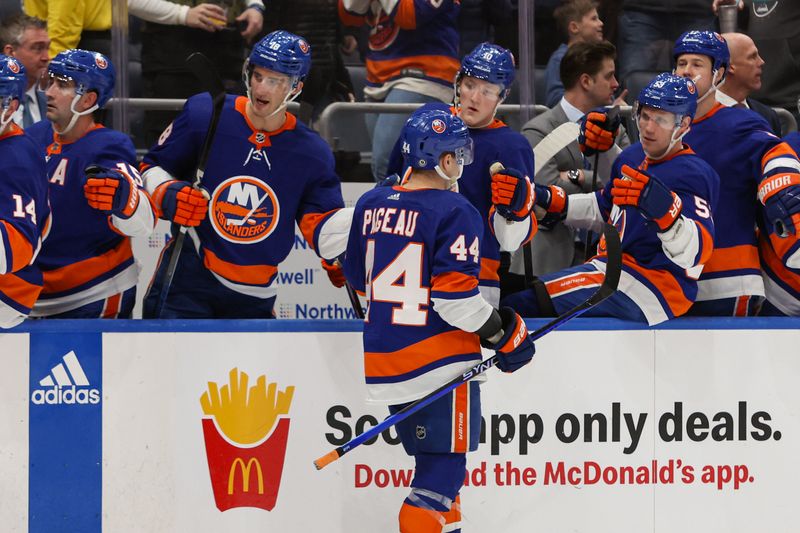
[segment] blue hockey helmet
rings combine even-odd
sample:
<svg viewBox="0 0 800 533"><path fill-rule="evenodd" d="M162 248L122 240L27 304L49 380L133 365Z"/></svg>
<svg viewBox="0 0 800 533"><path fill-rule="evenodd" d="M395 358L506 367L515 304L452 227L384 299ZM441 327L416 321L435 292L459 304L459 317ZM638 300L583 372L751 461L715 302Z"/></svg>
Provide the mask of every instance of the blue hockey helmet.
<svg viewBox="0 0 800 533"><path fill-rule="evenodd" d="M495 44L485 42L478 45L462 59L461 67L457 75L456 82L457 84L463 76L469 76L502 86L503 90L501 97L506 98L516 75L514 56L510 51Z"/></svg>
<svg viewBox="0 0 800 533"><path fill-rule="evenodd" d="M257 66L284 74L298 81L303 81L309 72L311 65L311 48L306 40L294 34L284 30L276 30L261 39L253 48L245 66L245 76L248 77L250 66Z"/></svg>
<svg viewBox="0 0 800 533"><path fill-rule="evenodd" d="M439 164L440 157L446 153L454 153L457 162L461 165L467 165L471 163L473 158L473 143L467 126L459 117L452 114L448 111L440 109L422 109L413 113L404 126L401 135L403 156L406 166L421 170L434 170Z"/></svg>
<svg viewBox="0 0 800 533"><path fill-rule="evenodd" d="M683 33L676 41L673 48L673 57L676 61L681 54L695 54L704 55L710 58L712 62L712 69L715 71L724 66L726 70L730 63L730 55L727 43L719 33L711 31L703 31L694 30Z"/></svg>
<svg viewBox="0 0 800 533"><path fill-rule="evenodd" d="M76 84L76 94L81 95L91 91L97 92L97 106L102 107L112 96L115 84L115 69L110 60L104 55L97 52L78 49L71 49L60 52L51 61L48 67L48 72L52 75L64 77L74 80Z"/></svg>
<svg viewBox="0 0 800 533"><path fill-rule="evenodd" d="M640 93L637 100L637 111L645 106L667 111L675 114L676 118L685 116L694 117L697 106L697 90L692 80L669 73L662 73L655 77Z"/></svg>
<svg viewBox="0 0 800 533"><path fill-rule="evenodd" d="M4 107L13 99L21 100L27 86L26 74L23 65L14 58L0 54L0 99Z"/></svg>

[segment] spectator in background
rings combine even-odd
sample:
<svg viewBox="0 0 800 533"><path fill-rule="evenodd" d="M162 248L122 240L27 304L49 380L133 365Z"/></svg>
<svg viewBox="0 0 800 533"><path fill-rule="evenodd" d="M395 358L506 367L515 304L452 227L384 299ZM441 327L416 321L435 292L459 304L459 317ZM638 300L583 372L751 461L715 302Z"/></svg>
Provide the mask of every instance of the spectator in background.
<svg viewBox="0 0 800 533"><path fill-rule="evenodd" d="M242 94L242 67L246 53L246 43L262 31L264 6L261 0L235 0L226 11L220 6L208 6L198 17L199 26L188 27L149 22L144 23L141 31L142 47L142 69L143 97L148 98L172 98L183 99L207 90L185 66L185 59L194 52L200 52L207 56L215 66L227 92ZM175 111L147 111L145 115L145 142L149 145L153 144L167 125L178 115ZM190 0L179 0L178 4L191 3Z"/></svg>
<svg viewBox="0 0 800 533"><path fill-rule="evenodd" d="M564 93L564 87L560 75L560 64L569 46L580 42L596 43L603 40L603 23L598 16L597 3L593 0L568 0L556 9L554 14L558 27L567 40L553 53L548 62L546 70L546 91L545 106L554 107L559 101Z"/></svg>
<svg viewBox="0 0 800 533"><path fill-rule="evenodd" d="M111 56L111 39L112 13L111 2L107 0L85 0L78 2L69 2L61 0L24 0L24 11L29 15L46 21L49 34L51 38L49 52L51 58L65 50L77 48L96 51L107 56Z"/></svg>
<svg viewBox="0 0 800 533"><path fill-rule="evenodd" d="M459 68L457 19L460 7L456 0L389 2L394 7L387 12L379 0L339 0L339 15L344 24L351 26L368 25L371 29L369 37L369 51L366 59L367 85L364 92L366 102L407 103L451 102L453 93L453 80ZM371 114L366 117L368 130L372 138L372 169L374 180L379 181L385 177L389 156L407 117L403 114Z"/></svg>
<svg viewBox="0 0 800 533"><path fill-rule="evenodd" d="M43 20L20 13L14 17L4 20L0 26L0 49L4 55L16 58L25 68L27 85L20 106L14 114L15 123L25 128L41 120L45 117L47 106L46 98L43 92L38 89L38 81L46 70L50 58L48 51L50 43L46 24Z"/></svg>
<svg viewBox="0 0 800 533"><path fill-rule="evenodd" d="M739 0L738 4L741 11L746 7L750 10L746 29L746 33L752 38L767 66L763 73L762 87L753 95L766 105L787 109L800 121L797 104L800 93L800 2L793 0L769 1L749 0L745 2ZM713 0L711 4L716 14L719 4L726 3L721 0Z"/></svg>
<svg viewBox="0 0 800 533"><path fill-rule="evenodd" d="M300 106L298 117L302 122L309 123L315 119L328 103L339 101L354 101L354 91L349 74L344 65L342 50L353 52L355 42L346 43L338 17L338 0L271 0L266 4L265 19L265 28L269 31L280 28L302 36L313 49L310 72L304 82L303 90L298 99Z"/></svg>
<svg viewBox="0 0 800 533"><path fill-rule="evenodd" d="M750 94L759 90L762 84L762 67L764 63L753 41L749 36L739 33L727 33L722 36L727 42L730 54L730 63L724 85L715 92L717 101L728 107L739 107L753 110L767 120L772 130L777 136L781 136L781 122L776 112L771 108L751 98Z"/></svg>
<svg viewBox="0 0 800 533"><path fill-rule="evenodd" d="M560 65L560 76L566 87L563 97L552 109L537 116L523 126L522 132L533 148L557 127L567 122L580 122L592 109L610 104L619 85L615 77L615 65L616 49L610 42L604 41L597 43L576 43L568 49ZM536 184L545 186L558 185L568 194L591 192L592 184L592 166L595 157L584 157L577 139L544 164L534 179ZM584 259L582 255L576 252L575 241L576 231L561 221L548 228L542 227L534 237L532 243L533 274L537 276L582 263ZM599 157L598 184L602 188L607 181L614 160L621 150L631 143L623 130L617 136L616 145ZM522 254L516 253L511 268L513 273L519 275L523 273L516 259Z"/></svg>
<svg viewBox="0 0 800 533"><path fill-rule="evenodd" d="M623 0L621 13L618 26L618 62L620 79L624 81L632 71L669 71L672 66L671 50L673 42L687 29L710 30L714 28L715 20L708 0Z"/></svg>

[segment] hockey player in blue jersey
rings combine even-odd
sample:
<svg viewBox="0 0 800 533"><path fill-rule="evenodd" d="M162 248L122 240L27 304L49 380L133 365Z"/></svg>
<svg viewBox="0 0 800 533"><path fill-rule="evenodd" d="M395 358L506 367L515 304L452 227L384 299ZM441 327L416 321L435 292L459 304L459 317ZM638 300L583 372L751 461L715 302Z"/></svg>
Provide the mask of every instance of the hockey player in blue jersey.
<svg viewBox="0 0 800 533"><path fill-rule="evenodd" d="M700 277L698 299L688 314L703 316L748 316L757 312L765 293L761 275L755 228L759 206L756 190L762 181L786 175L798 176L800 165L793 150L773 134L765 119L750 110L726 107L715 101L716 88L723 84L729 61L729 51L723 38L718 33L707 31L688 31L676 41L673 51L676 62L675 74L695 80L698 91L698 107L697 116L685 140L693 150L716 170L720 177L720 196L714 212L716 226L715 249Z"/></svg>
<svg viewBox="0 0 800 533"><path fill-rule="evenodd" d="M145 155L142 167L145 183L162 218L190 228L161 315L165 318L272 318L277 289L275 282L279 264L286 258L294 243L295 222L317 254L329 259L342 254L352 211L344 212L339 179L335 172L333 154L326 143L285 109L287 104L299 95L311 63L311 49L303 38L279 29L263 38L253 49L242 70L248 96L226 95L206 164L203 180L198 189L191 186L212 114L212 100L207 92L189 98L180 115L167 127L156 145ZM155 317L170 249L161 260L145 301L144 317Z"/></svg>
<svg viewBox="0 0 800 533"><path fill-rule="evenodd" d="M482 240L481 271L479 276L481 292L492 305L497 306L500 298L500 284L499 275L501 252L512 252L531 239L538 228L535 217L530 216L533 196L531 184L534 168L533 154L528 141L518 132L513 130L495 117L497 107L508 97L515 75L514 58L510 51L494 44L482 43L464 57L454 85L454 106L450 108L444 104L427 104L420 109L448 109L462 119L469 128L475 147L475 161L464 169L464 176L458 183L460 192L475 206L484 222ZM399 141L395 146L389 161L389 173L402 174L409 171L403 160ZM492 176L489 168L496 162L500 162L506 169Z"/></svg>
<svg viewBox="0 0 800 533"><path fill-rule="evenodd" d="M10 328L22 322L29 314L42 288L42 278L40 270L33 264L50 222L50 210L47 198L47 178L43 156L32 141L12 119L22 100L27 85L25 69L16 59L0 54L0 162L0 267L0 328Z"/></svg>
<svg viewBox="0 0 800 533"><path fill-rule="evenodd" d="M759 219L759 250L766 297L759 315L766 316L800 316L800 175L789 173L779 173L771 176L759 185L758 197L763 206ZM800 150L800 133L792 132L783 139L796 153Z"/></svg>
<svg viewBox="0 0 800 533"><path fill-rule="evenodd" d="M129 318L134 305L139 268L133 257L130 236L147 236L154 227L155 217L149 197L144 190L137 170L134 146L127 135L105 127L95 121L93 113L104 106L114 92L115 70L108 58L97 52L74 49L61 52L52 60L42 86L47 98L47 120L32 125L25 131L40 145L41 155L46 157L53 222L48 239L43 245L36 262L44 275L44 288L30 316L61 318Z"/></svg>
<svg viewBox="0 0 800 533"><path fill-rule="evenodd" d="M712 253L715 228L711 211L718 195L719 178L712 168L681 142L689 129L696 107L696 89L691 81L669 74L661 74L640 92L636 105L636 118L640 133L640 142L625 149L613 163L610 181L602 191L566 196L561 188L536 186L536 203L549 212L542 223L566 216L565 223L577 227L597 231L604 220L615 225L621 236L623 269L617 292L602 303L586 312L586 316L606 316L638 321L653 325L686 313L697 296L697 276ZM560 314L586 300L602 282L606 259L601 239L599 255L585 264L542 276L538 286L504 298L503 304L514 308L524 316L546 316Z"/></svg>
<svg viewBox="0 0 800 533"><path fill-rule="evenodd" d="M528 363L536 350L519 315L509 308L495 310L478 291L483 223L477 210L461 195L451 190L472 158L472 143L466 124L447 110L419 110L407 121L401 136L403 156L410 169L402 185L376 188L364 194L356 204L343 267L348 280L357 290L366 292L368 308L363 337L367 388L370 401L387 404L393 413L466 370L481 359L481 346L497 351L500 369L510 373ZM480 434L480 402L479 383L468 382L398 424L397 429L406 452L416 458L415 476L399 514L400 533L460 532L459 494L466 475L466 452L476 450Z"/></svg>

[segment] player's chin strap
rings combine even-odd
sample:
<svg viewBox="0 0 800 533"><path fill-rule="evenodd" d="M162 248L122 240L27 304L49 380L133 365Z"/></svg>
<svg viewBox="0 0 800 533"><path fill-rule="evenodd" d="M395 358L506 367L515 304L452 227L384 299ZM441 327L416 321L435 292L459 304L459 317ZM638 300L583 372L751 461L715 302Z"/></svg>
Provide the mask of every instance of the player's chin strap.
<svg viewBox="0 0 800 533"><path fill-rule="evenodd" d="M464 165L459 163L456 163L458 167L458 174L453 177L447 176L447 174L442 170L441 166L437 164L434 169L441 178L446 181L448 185L448 190L456 186L457 186L457 182L461 177L463 173Z"/></svg>
<svg viewBox="0 0 800 533"><path fill-rule="evenodd" d="M712 82L710 88L701 96L697 100L698 105L710 95L715 93L713 92L719 89L723 86L726 81L724 77L718 83L714 82L720 69L713 69L712 72ZM702 77L702 75L698 75L691 79L696 84Z"/></svg>
<svg viewBox="0 0 800 533"><path fill-rule="evenodd" d="M65 135L74 127L79 117L87 115L92 113L100 107L97 103L88 109L80 112L75 109L75 105L85 93L78 94L77 92L70 105L70 110L72 114L70 121L63 130L59 130L53 125L54 132L60 135Z"/></svg>
<svg viewBox="0 0 800 533"><path fill-rule="evenodd" d="M5 134L7 127L13 118L13 113L9 113L9 109L14 97L8 96L2 100L2 114L0 114L0 135ZM6 119L6 114L8 116Z"/></svg>
<svg viewBox="0 0 800 533"><path fill-rule="evenodd" d="M300 81L298 78L292 85L292 89L284 98L282 103L271 113L265 118L268 119L287 108L289 103L293 102L302 93L302 89L293 94L292 92L297 86ZM245 77L245 82L248 100L250 101L251 105L255 105L251 93L251 89L249 79L249 77Z"/></svg>

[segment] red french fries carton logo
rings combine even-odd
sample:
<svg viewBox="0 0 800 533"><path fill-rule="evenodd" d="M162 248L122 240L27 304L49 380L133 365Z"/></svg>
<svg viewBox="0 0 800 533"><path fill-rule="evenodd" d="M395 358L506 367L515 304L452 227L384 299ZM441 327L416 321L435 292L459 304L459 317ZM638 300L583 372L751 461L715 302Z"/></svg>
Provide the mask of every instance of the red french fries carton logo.
<svg viewBox="0 0 800 533"><path fill-rule="evenodd" d="M278 390L278 384L266 382L266 375L259 376L254 386L249 386L249 376L235 368L229 371L229 383L219 386L214 382L208 382L208 390L201 396L200 401L204 415L202 425L211 482L217 508L222 511L237 507L253 507L271 511L276 505L285 457L290 421L288 414L295 386L288 386L282 391Z"/></svg>

